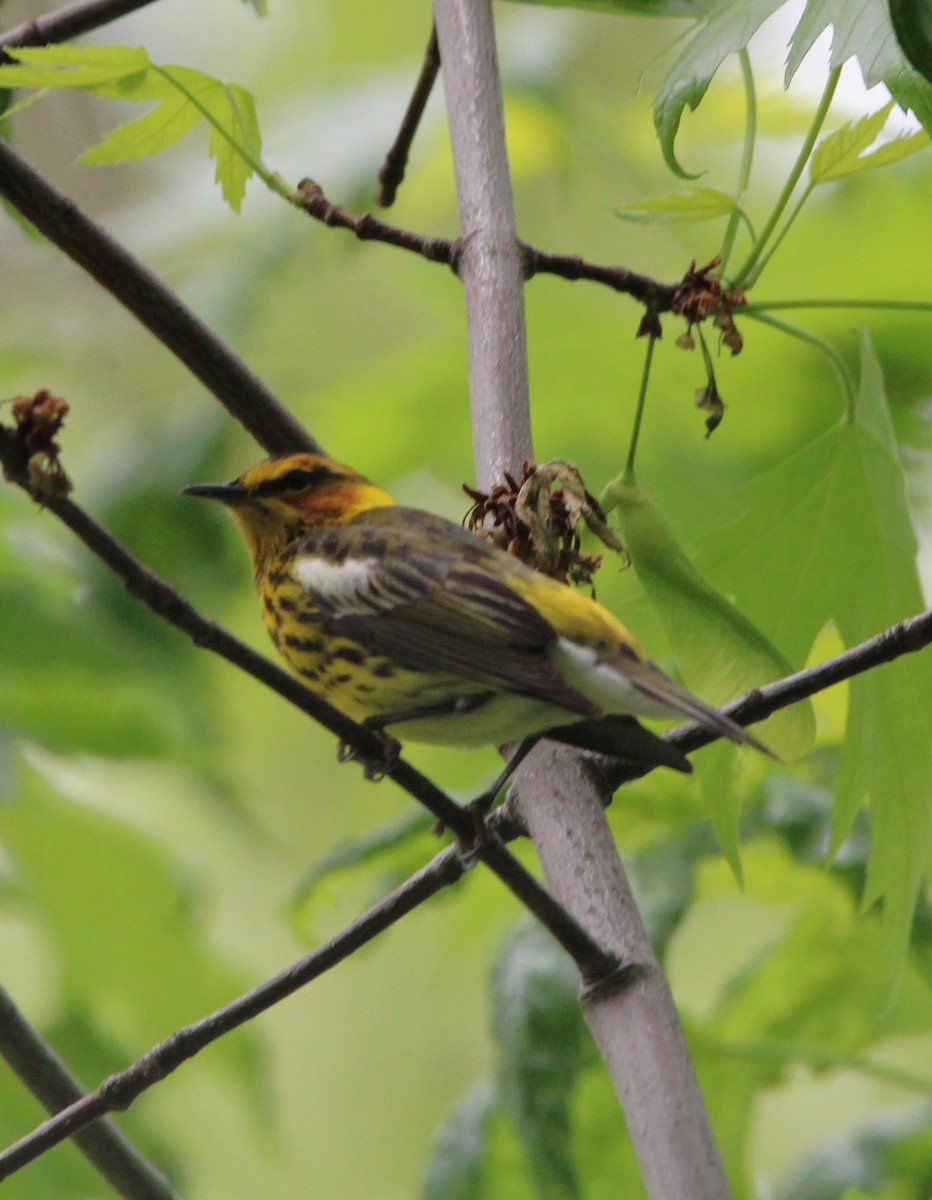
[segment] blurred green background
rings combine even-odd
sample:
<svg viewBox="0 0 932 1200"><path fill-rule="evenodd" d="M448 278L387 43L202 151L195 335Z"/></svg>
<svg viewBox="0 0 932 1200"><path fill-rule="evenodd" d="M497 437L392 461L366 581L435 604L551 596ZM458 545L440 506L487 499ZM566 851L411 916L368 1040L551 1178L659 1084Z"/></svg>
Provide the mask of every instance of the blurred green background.
<svg viewBox="0 0 932 1200"><path fill-rule="evenodd" d="M234 669L195 650L130 599L48 515L10 486L0 489L0 981L89 1085L306 951L435 850L425 833L367 864L325 878L307 904L294 907L305 873L336 847L408 812L407 798L336 763L333 740ZM845 711L843 688L818 698L819 747L804 767L765 779L748 766L743 893L715 849L694 782L657 776L617 796L611 815L692 1037L702 1081L739 1195L832 1197L856 1181L866 1194L908 1200L929 1194L931 1095L897 1081L897 1071L932 1079L932 957L922 921L896 998L874 976L878 928L858 915L865 838L859 825L833 871L825 868L832 773ZM136 109L57 94L16 117L15 145L160 275L251 365L326 447L410 502L460 519L472 473L462 295L451 272L317 226L252 184L239 219L221 204L200 132L162 158L120 168L77 168L76 155ZM501 886L478 870L341 967L152 1089L122 1121L189 1198L418 1196L433 1137L465 1092L499 1069L489 965L521 915ZM262 454L173 359L71 263L2 216L1 395L50 388L72 408L61 443L76 499L203 611L266 652L244 549L221 515L178 495L183 484L235 475ZM673 279L717 253L720 225L632 227L614 217L618 207L673 188L652 132L650 102L675 25L564 10L502 5L497 11L519 232L534 245ZM267 163L293 182L310 175L347 208L371 208L377 170L403 111L429 29L428 5L412 0L273 0L265 21L236 0L165 0L104 30L93 40L146 45L154 61L188 64L245 86L256 95ZM742 357L716 359L726 419L709 441L692 396L704 382L699 355L677 351L672 320L656 354L637 472L689 552L740 514L739 488L837 419L843 407L825 360L812 348L745 319ZM526 289L536 458L572 458L596 492L622 468L642 363L637 306L605 289L540 277ZM754 299L859 296L928 300L930 154L820 192L780 251ZM932 343L927 315L815 311L792 316L856 360L856 326L869 325L885 377L928 582L931 578ZM756 48L761 134L751 205L765 213L809 119L818 64L784 97L778 27ZM584 1052L572 1104L581 1195L638 1194L607 1086ZM390 221L434 235L458 232L439 88ZM680 159L714 186L731 187L743 125L736 73L725 68L699 113L684 120ZM64 1146L4 1185L11 1200L108 1194L74 1149ZM623 614L655 656L669 666L668 646L632 575L609 561L598 580L600 600ZM458 796L468 797L495 771L495 755L411 747L410 758ZM40 1107L0 1068L0 1134L9 1142L40 1120ZM483 1196L532 1196L518 1152L503 1142ZM8 26L51 7L7 1L1 12ZM837 113L863 112L853 71ZM837 1158L850 1168L866 1144L870 1171L830 1173ZM737 1059L721 1046L755 1038L756 1054ZM786 1050L787 1041L825 1048L824 1061ZM812 657L839 648L829 628Z"/></svg>

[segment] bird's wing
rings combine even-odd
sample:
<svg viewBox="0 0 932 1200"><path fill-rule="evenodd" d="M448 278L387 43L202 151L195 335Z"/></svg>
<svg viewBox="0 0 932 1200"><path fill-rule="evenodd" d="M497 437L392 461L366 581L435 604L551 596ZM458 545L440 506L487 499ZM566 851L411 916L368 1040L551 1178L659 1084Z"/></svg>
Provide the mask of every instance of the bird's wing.
<svg viewBox="0 0 932 1200"><path fill-rule="evenodd" d="M383 655L406 669L449 675L498 691L511 691L587 716L599 715L598 707L569 684L547 653L557 636L553 626L488 567L480 540L439 519L425 526L420 512L408 538L398 526L406 510L386 509L393 516L389 529L356 520L335 532L311 533L303 540L292 571L319 611L325 631L351 640L373 654Z"/></svg>

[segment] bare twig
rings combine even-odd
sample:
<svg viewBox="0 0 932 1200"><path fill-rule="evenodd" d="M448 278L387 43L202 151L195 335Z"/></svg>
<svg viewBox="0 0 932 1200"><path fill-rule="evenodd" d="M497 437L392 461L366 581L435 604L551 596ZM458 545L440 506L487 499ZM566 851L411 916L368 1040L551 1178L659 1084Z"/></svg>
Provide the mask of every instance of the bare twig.
<svg viewBox="0 0 932 1200"><path fill-rule="evenodd" d="M253 373L172 293L166 286L4 142L0 141L0 193L47 237L117 299L201 381L269 453L305 450L320 451L320 446Z"/></svg>
<svg viewBox="0 0 932 1200"><path fill-rule="evenodd" d="M97 1089L75 1101L0 1154L0 1180L5 1179L25 1165L107 1113L125 1110L140 1094L178 1068L206 1046L287 997L345 959L442 888L459 880L465 870L461 858L451 846L326 943L266 982L195 1023L177 1030L127 1069L106 1079Z"/></svg>
<svg viewBox="0 0 932 1200"><path fill-rule="evenodd" d="M35 18L0 34L0 47L11 46L37 46L61 42L91 31L150 4L154 0L83 0L44 16Z"/></svg>
<svg viewBox="0 0 932 1200"><path fill-rule="evenodd" d="M7 992L0 986L0 1055L29 1090L50 1112L54 1113L80 1100L84 1094L82 1088L55 1053L24 1018ZM101 1121L94 1129L84 1130L75 1136L76 1144L117 1193L129 1200L176 1200L176 1195L166 1180L135 1148L110 1121Z"/></svg>
<svg viewBox="0 0 932 1200"><path fill-rule="evenodd" d="M411 146L431 93L440 67L440 58L435 27L433 25L425 52L423 64L397 136L378 173L380 188L375 201L380 207L389 208L396 198L397 190L403 180Z"/></svg>

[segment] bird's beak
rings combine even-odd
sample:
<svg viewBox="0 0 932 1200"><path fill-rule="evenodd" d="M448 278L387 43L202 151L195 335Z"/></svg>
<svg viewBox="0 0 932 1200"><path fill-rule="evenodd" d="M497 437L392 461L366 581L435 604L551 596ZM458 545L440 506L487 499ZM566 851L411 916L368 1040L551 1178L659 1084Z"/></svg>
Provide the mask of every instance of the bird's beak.
<svg viewBox="0 0 932 1200"><path fill-rule="evenodd" d="M195 484L184 487L181 491L185 494L199 497L215 499L227 505L236 505L243 502L248 495L248 490L237 482L233 481L228 483L214 484Z"/></svg>

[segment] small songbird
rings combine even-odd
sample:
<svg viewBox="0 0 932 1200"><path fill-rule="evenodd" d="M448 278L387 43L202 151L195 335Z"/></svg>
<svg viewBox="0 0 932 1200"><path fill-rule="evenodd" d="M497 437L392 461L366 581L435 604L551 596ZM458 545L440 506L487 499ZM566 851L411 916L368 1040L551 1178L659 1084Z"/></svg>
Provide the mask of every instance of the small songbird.
<svg viewBox="0 0 932 1200"><path fill-rule="evenodd" d="M682 751L637 724L635 716L692 718L714 734L767 750L740 726L678 686L646 657L631 634L609 611L583 593L538 572L476 534L427 512L395 505L390 495L345 465L315 454L301 453L264 460L230 483L191 485L186 493L222 501L238 521L250 550L265 623L278 651L301 680L349 717L402 739L465 746L509 744L538 735L649 764L691 770Z"/></svg>

